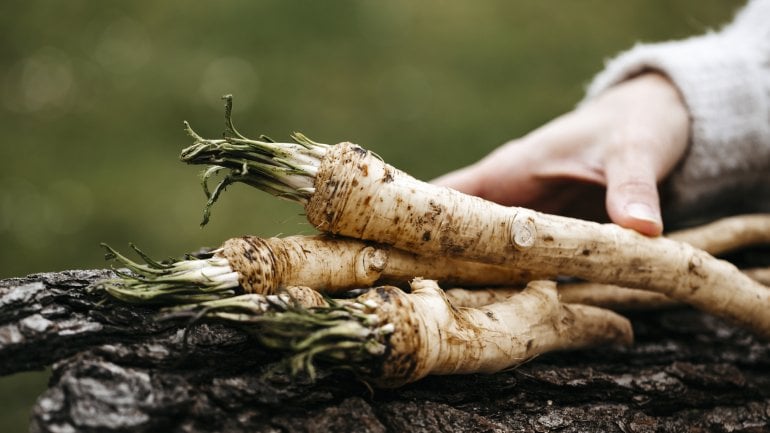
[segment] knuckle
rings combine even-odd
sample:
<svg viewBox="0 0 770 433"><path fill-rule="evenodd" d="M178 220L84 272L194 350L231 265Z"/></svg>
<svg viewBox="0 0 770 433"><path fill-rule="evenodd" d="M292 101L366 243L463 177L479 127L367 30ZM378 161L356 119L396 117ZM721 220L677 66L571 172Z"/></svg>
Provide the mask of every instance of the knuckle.
<svg viewBox="0 0 770 433"><path fill-rule="evenodd" d="M641 179L627 179L618 183L614 189L618 192L627 195L641 196L648 197L657 195L657 187L654 183Z"/></svg>
<svg viewBox="0 0 770 433"><path fill-rule="evenodd" d="M662 148L666 145L666 141L656 132L651 128L639 126L641 125L632 124L617 128L610 133L607 139L608 145L618 153L622 153L630 151L635 151L635 152Z"/></svg>

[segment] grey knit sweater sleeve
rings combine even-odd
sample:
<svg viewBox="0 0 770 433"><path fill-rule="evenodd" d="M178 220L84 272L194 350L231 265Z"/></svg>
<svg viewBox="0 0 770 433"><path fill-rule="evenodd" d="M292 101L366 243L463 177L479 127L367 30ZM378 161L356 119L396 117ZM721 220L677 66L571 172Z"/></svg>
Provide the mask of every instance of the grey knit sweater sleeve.
<svg viewBox="0 0 770 433"><path fill-rule="evenodd" d="M588 100L609 87L646 70L657 70L668 76L678 88L689 110L691 118L691 144L684 159L662 186L664 219L669 223L697 222L730 213L770 211L770 0L752 0L723 30L680 41L638 45L609 61L603 71L594 78L587 91Z"/></svg>

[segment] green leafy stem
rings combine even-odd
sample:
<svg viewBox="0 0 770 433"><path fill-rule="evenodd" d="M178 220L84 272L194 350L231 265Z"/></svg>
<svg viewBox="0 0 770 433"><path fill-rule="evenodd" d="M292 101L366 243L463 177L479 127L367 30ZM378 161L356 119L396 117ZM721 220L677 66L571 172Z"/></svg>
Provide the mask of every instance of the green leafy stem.
<svg viewBox="0 0 770 433"><path fill-rule="evenodd" d="M232 122L232 95L225 95L225 130L222 139L205 139L195 132L185 120L185 130L194 141L192 145L182 150L180 158L185 163L211 165L202 173L202 185L208 200L201 225L205 225L209 221L211 208L228 185L239 182L247 184L279 197L305 204L314 192L314 181L321 161L330 147L326 144L316 142L297 132L291 135L293 142L287 143L279 143L261 134L257 140L247 138L237 131ZM209 180L222 171L226 172L224 177L212 191L208 186Z"/></svg>
<svg viewBox="0 0 770 433"><path fill-rule="evenodd" d="M106 244L102 244L106 251L106 258L117 261L122 267L115 270L117 277L100 281L93 285L92 289L101 290L122 301L132 303L174 304L207 301L238 295L243 292L239 285L238 274L232 270L227 259L213 255L202 260L189 256L184 260L160 262L151 258L131 243L131 247L146 263L138 263L128 258Z"/></svg>
<svg viewBox="0 0 770 433"><path fill-rule="evenodd" d="M360 375L371 376L386 352L388 336L394 332L393 324L381 323L372 306L354 301L329 301L329 305L324 307L303 308L295 303L288 294L270 295L247 294L228 298L164 309L167 319L186 318L197 320L201 318L217 319L239 324L255 336L259 343L267 348L289 353L287 361L293 375L304 373L312 379L316 377L316 363L320 360L336 368L351 369Z"/></svg>

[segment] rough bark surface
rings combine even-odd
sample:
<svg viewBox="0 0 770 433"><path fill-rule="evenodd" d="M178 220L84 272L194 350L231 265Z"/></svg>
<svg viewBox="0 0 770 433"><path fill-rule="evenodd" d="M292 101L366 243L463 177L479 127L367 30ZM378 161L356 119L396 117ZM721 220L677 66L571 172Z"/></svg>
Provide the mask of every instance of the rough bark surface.
<svg viewBox="0 0 770 433"><path fill-rule="evenodd" d="M50 388L40 397L31 417L33 432L193 432L216 431L270 432L498 432L587 432L757 432L770 431L770 344L712 317L687 309L632 316L638 342L630 349L612 348L544 356L515 370L499 374L432 377L397 390L372 390L347 373L321 370L315 383L286 377L277 355L261 350L239 329L209 322L190 327L186 345L183 340L183 327L176 323L160 323L154 320L155 310L108 301L83 289L91 282L110 274L105 270L50 273L0 281L0 374L7 374L54 365Z"/></svg>

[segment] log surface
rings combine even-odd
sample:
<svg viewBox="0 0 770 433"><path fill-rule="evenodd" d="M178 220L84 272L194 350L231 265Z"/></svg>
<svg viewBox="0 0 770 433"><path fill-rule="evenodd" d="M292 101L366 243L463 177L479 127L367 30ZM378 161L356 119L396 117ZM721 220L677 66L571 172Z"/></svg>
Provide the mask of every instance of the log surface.
<svg viewBox="0 0 770 433"><path fill-rule="evenodd" d="M199 432L222 431L265 432L548 432L700 432L704 431L757 432L770 431L770 344L708 315L685 309L632 316L637 340L632 348L608 348L543 356L515 370L498 374L432 377L394 391L373 390L346 372L321 370L315 384L303 379L292 380L284 373L279 355L259 349L246 333L236 328L209 322L190 327L186 345L181 324L156 321L154 309L116 303L84 289L89 283L110 275L110 271L96 270L40 274L0 281L0 372L5 375L54 365L49 389L39 398L31 416L33 432Z"/></svg>

